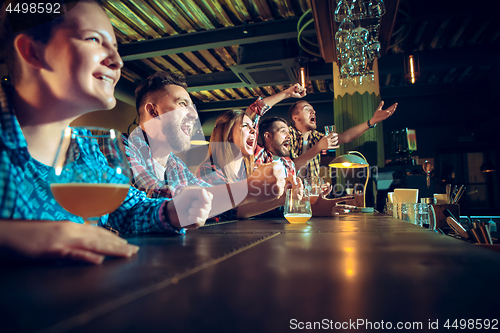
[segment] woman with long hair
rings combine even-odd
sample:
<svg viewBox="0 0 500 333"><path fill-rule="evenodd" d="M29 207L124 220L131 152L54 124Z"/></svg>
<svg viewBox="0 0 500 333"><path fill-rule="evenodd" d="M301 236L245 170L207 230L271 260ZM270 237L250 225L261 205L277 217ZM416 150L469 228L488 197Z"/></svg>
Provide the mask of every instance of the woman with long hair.
<svg viewBox="0 0 500 333"><path fill-rule="evenodd" d="M257 130L260 117L267 113L274 105L285 99L292 98L303 98L306 94L306 90L301 85L297 83L278 93L264 98L259 97L259 99L250 105L246 111L235 109L223 112L217 119L214 129L211 136L208 156L198 170L198 177L207 178L209 183L214 184L218 184L237 181L243 179L251 174L255 170L254 155L257 145Z"/></svg>
<svg viewBox="0 0 500 333"><path fill-rule="evenodd" d="M110 109L115 106L114 88L120 76L123 63L117 51L117 43L113 28L105 12L96 1L78 1L68 0L60 8L60 14L37 13L32 15L3 11L0 29L1 51L11 77L11 83L2 82L0 89L0 254L7 253L30 258L63 258L98 263L102 262L105 255L130 256L139 250L105 229L81 224L83 220L63 209L55 200L49 188L48 175L54 170L51 166L58 148L62 132L75 118L92 111ZM145 194L131 187L126 199L118 209L100 220L102 226L108 225L122 233L153 232L183 233L179 220L185 218L198 226L204 223L211 207L211 196L203 190L191 189L185 190L173 208L173 201L148 199ZM93 153L89 147L81 152L82 158ZM16 2L10 1L11 8L15 8ZM103 162L101 168L109 167Z"/></svg>
<svg viewBox="0 0 500 333"><path fill-rule="evenodd" d="M229 184L246 179L254 172L254 152L257 141L257 133L254 127L254 123L246 113L242 110L230 110L222 113L217 119L210 140L209 148L207 157L197 170L197 176L210 184ZM270 200L265 202L255 203L239 206L233 210L231 217L242 218L246 218L260 214L281 206L284 204L285 197L282 192L278 199ZM286 179L288 186L299 186L300 181L297 183L294 175ZM280 191L280 186L274 186L270 188L262 188L261 191ZM227 219L229 214L221 215L222 218ZM275 167L282 168L281 164L277 164ZM282 170L283 175L286 172ZM255 172L259 172L258 168Z"/></svg>
<svg viewBox="0 0 500 333"><path fill-rule="evenodd" d="M207 179L210 184L221 184L239 181L246 179L253 171L254 160L253 155L254 146L257 140L256 131L251 120L243 110L230 110L222 113L217 119L210 140L208 155L204 162L200 166L197 173L202 179Z"/></svg>

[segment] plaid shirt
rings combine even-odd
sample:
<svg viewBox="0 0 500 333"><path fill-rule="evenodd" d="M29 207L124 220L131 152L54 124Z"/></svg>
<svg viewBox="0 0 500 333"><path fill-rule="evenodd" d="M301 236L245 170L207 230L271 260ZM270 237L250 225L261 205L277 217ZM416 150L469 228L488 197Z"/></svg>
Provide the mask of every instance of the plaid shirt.
<svg viewBox="0 0 500 333"><path fill-rule="evenodd" d="M262 97L259 97L258 99L247 108L245 112L253 121L254 128L257 130L258 128L258 123L260 119L260 117L264 115L264 114L272 108L264 102Z"/></svg>
<svg viewBox="0 0 500 333"><path fill-rule="evenodd" d="M0 219L69 221L83 224L83 219L68 212L57 203L52 194L49 183L49 175L54 172L53 168L36 161L29 154L26 141L13 109L7 98L15 92L10 85L0 86L0 102L1 106L0 123ZM131 187L126 198L120 207L112 213L101 217L99 221L99 225L108 225L123 234L128 234L154 232L184 233L184 229L179 230L171 226L164 217L163 210L167 200L149 199L141 192ZM92 160L93 148L98 148L96 142L90 146L82 146L83 150L80 157L82 163ZM108 167L101 155L99 168L103 169ZM100 154L97 149L95 154Z"/></svg>
<svg viewBox="0 0 500 333"><path fill-rule="evenodd" d="M259 166L265 163L269 163L273 162L273 156L272 152L259 145L258 144L254 153L255 161L255 170ZM279 159L285 167L286 174L287 178L289 176L296 175L294 162L288 157L279 157Z"/></svg>
<svg viewBox="0 0 500 333"><path fill-rule="evenodd" d="M211 185L195 177L189 170L185 163L172 153L169 154L165 168L164 181L157 178L155 171L155 165L151 151L144 132L138 126L127 139L123 137L126 153L132 169L133 176L132 185L142 191L146 192L148 197L155 198L159 198L164 197L171 198L180 193L183 188L187 186L210 187Z"/></svg>
<svg viewBox="0 0 500 333"><path fill-rule="evenodd" d="M291 138L290 139L290 156L293 160L303 154L303 134L293 126L289 126ZM309 162L306 177L311 176L319 176L320 168L320 155L318 154ZM313 129L309 136L308 146L308 150L312 148L316 143L320 141L323 136L324 138L324 134Z"/></svg>

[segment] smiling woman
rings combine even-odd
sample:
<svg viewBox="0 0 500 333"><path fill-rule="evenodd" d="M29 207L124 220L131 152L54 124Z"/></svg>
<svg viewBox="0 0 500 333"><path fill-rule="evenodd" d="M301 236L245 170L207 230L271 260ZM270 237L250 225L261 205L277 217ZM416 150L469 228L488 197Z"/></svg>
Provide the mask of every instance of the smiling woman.
<svg viewBox="0 0 500 333"><path fill-rule="evenodd" d="M39 18L38 22L47 21L40 26L33 26L28 30L15 31L23 28L19 24L12 27L11 41L7 40L6 62L12 77L12 82L16 90L14 103L19 103L21 107L16 107L16 115L29 147L31 156L43 163L50 165L55 155L57 144L63 129L76 117L94 110L110 109L115 106L114 88L120 76L120 70L123 65L117 51L116 39L110 22L100 5L92 1L68 2L65 7L68 11L55 19L50 15L44 19ZM10 22L26 19L13 16L9 17Z"/></svg>
<svg viewBox="0 0 500 333"><path fill-rule="evenodd" d="M4 57L11 73L12 84L3 81L0 90L0 164L2 168L0 175L0 250L6 247L24 256L35 257L66 258L101 263L105 255L129 256L138 251L136 247L130 247L116 236L107 234L102 239L109 244L114 240L123 246L96 246L94 236L103 232L95 232L91 226L79 226L68 221L82 223L81 219L61 207L55 200L49 187L48 177L55 171L51 166L60 142L62 133L76 117L95 110L109 109L115 106L114 88L120 76L120 70L123 64L117 50L116 38L107 15L96 1L66 1L60 16L38 14L37 23L25 24L29 17L21 17L15 12L2 20L2 45L6 45ZM205 190L187 189L180 194L176 203L168 199L160 200L148 199L145 194L130 187L125 201L113 213L103 216L99 221L100 226L109 226L123 234L145 233L150 232L185 233L181 226L190 225L194 227L203 225L211 208L211 197ZM110 169L102 153L95 141L85 145L75 154L83 162L103 171ZM67 223L39 223L42 221L58 221ZM40 243L32 244L34 239L41 239ZM33 221L27 225L24 220ZM55 245L50 240L59 241Z"/></svg>

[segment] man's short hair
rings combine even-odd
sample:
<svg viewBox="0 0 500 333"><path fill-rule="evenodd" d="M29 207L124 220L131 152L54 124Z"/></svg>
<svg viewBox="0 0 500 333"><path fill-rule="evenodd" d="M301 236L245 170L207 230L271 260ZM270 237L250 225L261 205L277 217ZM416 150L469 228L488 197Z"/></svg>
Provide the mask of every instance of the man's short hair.
<svg viewBox="0 0 500 333"><path fill-rule="evenodd" d="M297 101L291 105L288 111L288 115L290 122L292 126L295 126L295 123L292 117L294 114L295 116L295 111L298 104L301 103L308 102L305 100L299 100Z"/></svg>
<svg viewBox="0 0 500 333"><path fill-rule="evenodd" d="M145 99L155 92L162 90L165 86L170 85L177 85L187 89L187 85L185 81L185 77L183 75L169 72L165 72L157 72L151 75L147 78L141 82L135 91L137 113L139 114L139 110Z"/></svg>
<svg viewBox="0 0 500 333"><path fill-rule="evenodd" d="M259 125L259 133L263 144L265 143L264 136L265 132L268 132L269 130L275 122L279 121L285 123L288 127L288 125L287 121L283 118L279 117L270 117L272 118L267 118L261 121Z"/></svg>

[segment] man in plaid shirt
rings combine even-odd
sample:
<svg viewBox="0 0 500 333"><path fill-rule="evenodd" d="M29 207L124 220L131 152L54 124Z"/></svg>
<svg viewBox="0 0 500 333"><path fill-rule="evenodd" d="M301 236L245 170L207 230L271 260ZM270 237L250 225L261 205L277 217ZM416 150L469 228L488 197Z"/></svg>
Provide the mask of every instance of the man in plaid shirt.
<svg viewBox="0 0 500 333"><path fill-rule="evenodd" d="M164 166L160 164L157 160L153 158L146 133L138 126L128 138L123 139L126 148L126 152L134 175L132 182L133 186L142 191L146 192L148 197L155 198L167 197L172 198L181 191L184 187L189 186L210 187L211 185L197 178L190 172L185 163L171 152L169 153Z"/></svg>
<svg viewBox="0 0 500 333"><path fill-rule="evenodd" d="M371 119L355 126L340 134L332 133L326 136L316 130L316 113L313 107L306 100L299 100L290 107L289 112L289 117L292 123L290 127L291 143L290 156L294 161L300 177L315 176L319 176L320 166L320 154L322 150L333 149L337 148L341 144L350 142L360 136L369 129L375 127L377 123L386 119L394 113L398 104L396 103L384 111L382 108L384 103L382 100Z"/></svg>
<svg viewBox="0 0 500 333"><path fill-rule="evenodd" d="M196 178L187 167L174 153L189 150L191 133L195 122L198 118L197 113L186 90L187 86L182 76L164 72L159 72L154 74L141 83L136 91L136 105L139 118L139 126L124 140L127 156L131 165L133 176L132 184L140 190L147 193L148 197L158 198L165 197L172 198L180 192L185 186L210 187L210 185Z"/></svg>
<svg viewBox="0 0 500 333"><path fill-rule="evenodd" d="M290 141L291 137L288 124L285 119L278 117L271 117L260 122L259 129L259 134L264 146L258 146L255 153L255 164L258 165L275 161L280 161L283 165L287 173L287 177L296 174L295 166L294 162L290 159ZM315 203L311 205L313 216L333 216L339 209L335 208L337 203L353 198L351 196L332 199L325 198L332 189L327 182L322 194ZM278 217L284 215L281 207L270 212L260 215L263 217Z"/></svg>
<svg viewBox="0 0 500 333"><path fill-rule="evenodd" d="M185 187L205 187L217 200L212 200L212 210L209 216L216 216L239 205L273 199L270 195L266 196L253 189L278 182L279 175L272 173L273 176L263 176L271 174L262 172L260 176L254 176L234 184L242 195L243 201L234 203L228 198L228 191L226 185L211 185L198 178L190 172L188 168L174 153L189 150L192 130L198 118L197 112L186 89L187 85L183 76L165 72L157 72L149 77L140 84L136 91L136 106L139 118L139 125L124 142L133 174L133 185L140 190L147 193L149 197L159 198L164 197L172 198L178 195ZM267 107L260 98L252 107L260 110ZM254 186L248 186L249 182L253 182Z"/></svg>
<svg viewBox="0 0 500 333"><path fill-rule="evenodd" d="M264 163L270 163L276 160L280 161L283 165L286 172L286 177L296 175L294 162L290 158L290 135L288 125L285 119L278 117L264 119L259 125L259 135L264 146L257 145L254 155L256 167Z"/></svg>

